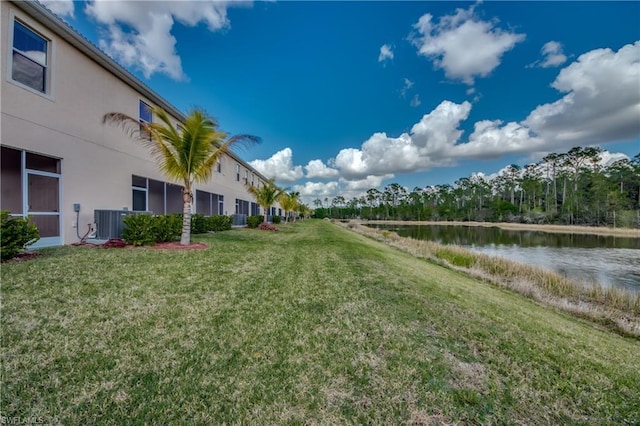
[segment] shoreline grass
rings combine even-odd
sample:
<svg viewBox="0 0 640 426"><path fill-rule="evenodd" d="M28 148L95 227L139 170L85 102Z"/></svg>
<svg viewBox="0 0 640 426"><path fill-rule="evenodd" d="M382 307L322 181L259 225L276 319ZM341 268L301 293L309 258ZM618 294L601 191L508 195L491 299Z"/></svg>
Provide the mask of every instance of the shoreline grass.
<svg viewBox="0 0 640 426"><path fill-rule="evenodd" d="M357 222L343 223L339 224L359 233L376 239L419 257L423 257L503 287L509 288L525 296L605 325L622 334L640 338L640 293L635 293L615 287L603 287L599 285L580 285L559 274L509 260L476 253L459 246L445 245L430 241L417 240L400 236L395 232L368 227Z"/></svg>
<svg viewBox="0 0 640 426"><path fill-rule="evenodd" d="M486 227L497 227L507 230L536 231L550 233L584 234L635 238L640 238L640 229L634 228L624 228L596 227L573 225L533 224L498 222L452 221L410 221L388 220L352 220L351 222L363 224L413 225L463 226Z"/></svg>
<svg viewBox="0 0 640 426"><path fill-rule="evenodd" d="M66 247L46 250L32 261L1 265L1 417L42 418L44 423L81 424L638 424L640 385L640 342L461 273L432 263L327 222L311 220L281 226L278 233L239 229L193 238L208 245L206 250L184 251Z"/></svg>

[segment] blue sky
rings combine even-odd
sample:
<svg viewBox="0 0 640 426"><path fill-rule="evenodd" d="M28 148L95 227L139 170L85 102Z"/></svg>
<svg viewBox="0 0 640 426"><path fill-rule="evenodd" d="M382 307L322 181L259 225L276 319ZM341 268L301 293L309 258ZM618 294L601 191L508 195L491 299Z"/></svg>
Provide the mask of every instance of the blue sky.
<svg viewBox="0 0 640 426"><path fill-rule="evenodd" d="M74 2L58 0L46 4L83 34L179 109L202 107L217 118L228 133L250 133L262 137L263 143L238 154L281 185L300 191L305 201L341 195L348 199L369 189L397 182L409 189L454 181L475 172L491 175L511 163L523 165L541 159L547 152L564 152L574 146L598 145L610 152L633 156L640 151L640 2L218 2L204 1L172 2L104 1Z"/></svg>

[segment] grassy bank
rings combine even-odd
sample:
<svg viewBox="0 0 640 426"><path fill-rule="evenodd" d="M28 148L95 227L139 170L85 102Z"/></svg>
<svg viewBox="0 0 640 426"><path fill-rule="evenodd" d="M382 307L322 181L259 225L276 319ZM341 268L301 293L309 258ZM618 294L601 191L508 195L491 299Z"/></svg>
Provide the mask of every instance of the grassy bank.
<svg viewBox="0 0 640 426"><path fill-rule="evenodd" d="M605 325L619 333L632 337L640 337L640 294L616 287L603 287L598 285L584 286L556 273L532 266L505 259L474 252L460 246L439 244L435 242L402 237L394 232L367 227L355 221L350 223L338 222L341 226L378 240L416 256L428 259L466 273L470 275L510 289L541 302Z"/></svg>
<svg viewBox="0 0 640 426"><path fill-rule="evenodd" d="M512 223L500 222L476 222L470 221L466 222L456 221L398 221L392 220L388 221L382 220L372 220L370 221L361 221L361 223L376 224L405 225L431 225L454 226L471 226L496 227L507 230L536 231L551 233L582 234L598 235L622 237L636 238L640 238L640 229L628 228L594 227L585 226L567 225L535 224Z"/></svg>
<svg viewBox="0 0 640 426"><path fill-rule="evenodd" d="M269 424L342 424L346 423L399 424L511 423L541 424L634 424L640 422L637 408L640 396L640 343L512 293L426 261L323 221L312 221L283 226L280 233L238 229L196 239L209 245L208 250L176 252L140 249L59 248L34 261L2 265L2 416L56 418L63 424L219 424L224 423Z"/></svg>

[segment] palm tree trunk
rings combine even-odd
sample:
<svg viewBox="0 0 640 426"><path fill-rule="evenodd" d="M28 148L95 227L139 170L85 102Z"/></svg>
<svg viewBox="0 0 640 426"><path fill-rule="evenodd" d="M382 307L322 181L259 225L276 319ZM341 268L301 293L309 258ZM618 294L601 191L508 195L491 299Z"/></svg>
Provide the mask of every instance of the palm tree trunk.
<svg viewBox="0 0 640 426"><path fill-rule="evenodd" d="M183 188L183 222L182 233L180 243L182 245L190 245L191 216L191 211L193 195L188 185Z"/></svg>

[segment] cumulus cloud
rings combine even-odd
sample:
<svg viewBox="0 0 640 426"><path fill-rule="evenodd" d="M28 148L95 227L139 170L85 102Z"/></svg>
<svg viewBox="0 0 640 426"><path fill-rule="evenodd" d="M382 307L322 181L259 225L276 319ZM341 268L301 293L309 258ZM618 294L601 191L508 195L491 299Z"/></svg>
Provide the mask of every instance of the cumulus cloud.
<svg viewBox="0 0 640 426"><path fill-rule="evenodd" d="M345 192L353 194L368 190L368 189L380 187L383 181L388 180L394 178L395 175L391 174L387 174L379 176L369 175L363 179L355 180L350 181L345 179L340 179L340 183L342 183L344 188Z"/></svg>
<svg viewBox="0 0 640 426"><path fill-rule="evenodd" d="M268 178L273 179L277 182L286 183L291 183L303 177L302 166L293 166L292 156L293 154L291 149L287 147L266 160L255 160L248 163L262 174Z"/></svg>
<svg viewBox="0 0 640 426"><path fill-rule="evenodd" d="M431 59L436 68L443 69L447 77L454 80L459 80L469 85L473 85L475 77L487 77L501 62L503 55L517 44L525 39L525 35L507 31L497 27L497 21L483 21L475 13L476 4L467 9L457 9L454 14L441 17L437 23L433 21L433 16L428 13L422 16L414 26L419 35L412 35L412 42L418 49L419 54Z"/></svg>
<svg viewBox="0 0 640 426"><path fill-rule="evenodd" d="M560 71L552 86L565 96L557 101L538 106L522 121L482 120L475 122L471 133L464 141L460 124L468 118L472 107L470 102L457 103L444 101L412 127L410 132L393 137L383 132L375 133L358 148L342 149L330 163L345 181L359 181L393 174L427 170L432 167L453 165L457 160L498 158L507 154L530 154L564 150L572 147L628 140L640 137L640 92L637 85L640 80L640 41L622 47L618 52L607 49L597 49L583 54L573 63Z"/></svg>
<svg viewBox="0 0 640 426"><path fill-rule="evenodd" d="M607 167L611 165L617 161L627 159L625 160L629 160L629 158L626 154L622 153L614 153L607 151L603 151L600 155L600 160L599 165L602 167Z"/></svg>
<svg viewBox="0 0 640 426"><path fill-rule="evenodd" d="M538 106L521 122L504 123L499 120L483 120L475 123L473 132L466 143L457 145L451 154L465 158L495 158L501 155L513 153L532 153L564 150L572 147L628 140L638 137L640 132L640 93L638 89L640 80L640 41L622 47L618 52L607 49L596 49L582 55L573 63L561 70L551 86L566 95L554 102Z"/></svg>
<svg viewBox="0 0 640 426"><path fill-rule="evenodd" d="M68 16L74 18L74 5L73 0L40 0L40 4L41 3L58 16L63 17Z"/></svg>
<svg viewBox="0 0 640 426"><path fill-rule="evenodd" d="M530 129L516 122L510 122L505 124L500 120L482 120L474 124L474 130L470 136L467 143L457 145L454 151L458 157L483 159L490 158L496 158L504 154L508 154L529 152L533 146L540 145L541 139L532 136Z"/></svg>
<svg viewBox="0 0 640 426"><path fill-rule="evenodd" d="M333 165L340 170L341 176L350 180L356 180L365 178L370 175L376 176L427 169L436 163L447 163L447 159L443 157L456 142L462 133L458 128L459 123L468 117L471 106L467 101L460 105L449 101L444 101L430 113L423 116L420 122L413 126L410 133L404 133L397 137L391 137L383 132L374 134L366 141L362 145L360 149L350 148L341 150L333 161Z"/></svg>
<svg viewBox="0 0 640 426"><path fill-rule="evenodd" d="M210 31L217 31L229 26L227 15L227 8L232 5L245 5L247 2L231 2L212 0L203 0L195 2L185 2L163 1L158 2L93 0L86 5L86 13L94 18L98 23L107 26L99 43L101 48L124 66L138 68L147 79L155 73L163 73L176 80L186 79L179 56L176 50L176 40L171 31L176 21L184 25L195 26L204 22Z"/></svg>
<svg viewBox="0 0 640 426"><path fill-rule="evenodd" d="M314 199L320 198L322 201L326 197L331 198L339 193L339 184L335 181L325 183L321 182L313 182L309 181L301 185L294 185L292 190L299 192L301 198L305 202L310 203Z"/></svg>
<svg viewBox="0 0 640 426"><path fill-rule="evenodd" d="M394 54L390 45L385 44L380 47L380 51L378 59L379 62L383 62L383 63L388 60L390 60L394 58Z"/></svg>
<svg viewBox="0 0 640 426"><path fill-rule="evenodd" d="M339 171L333 168L327 167L320 159L316 159L308 162L308 164L304 167L306 171L306 178L335 178L339 176Z"/></svg>
<svg viewBox="0 0 640 426"><path fill-rule="evenodd" d="M640 92L638 84L640 80L640 40L632 44L625 45L617 53L608 48L589 51L561 71L551 86L566 95L557 101L537 106L522 123L528 127L549 147L566 147L632 139L640 134Z"/></svg>

